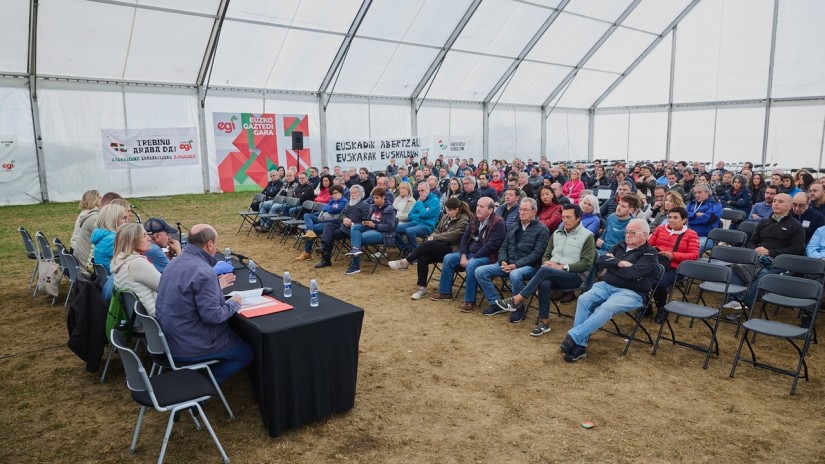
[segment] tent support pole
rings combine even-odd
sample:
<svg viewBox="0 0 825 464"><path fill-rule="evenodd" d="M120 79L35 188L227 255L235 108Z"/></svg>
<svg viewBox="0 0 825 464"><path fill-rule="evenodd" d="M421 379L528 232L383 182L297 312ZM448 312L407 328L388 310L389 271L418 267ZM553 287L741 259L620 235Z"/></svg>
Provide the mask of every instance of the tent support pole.
<svg viewBox="0 0 825 464"><path fill-rule="evenodd" d="M28 84L30 92L30 105L32 117L32 123L41 196L41 201L48 204L49 200L46 172L46 165L44 157L41 126L40 121L37 87L37 75L36 71L37 55L37 29L39 0L31 0L30 5L28 46Z"/></svg>
<svg viewBox="0 0 825 464"><path fill-rule="evenodd" d="M778 18L779 10L779 0L774 0L774 5L772 27L771 43L767 87L767 94L765 104L765 119L763 136L762 161L763 166L767 161L767 157L769 130L770 121L772 90L772 86L775 62Z"/></svg>

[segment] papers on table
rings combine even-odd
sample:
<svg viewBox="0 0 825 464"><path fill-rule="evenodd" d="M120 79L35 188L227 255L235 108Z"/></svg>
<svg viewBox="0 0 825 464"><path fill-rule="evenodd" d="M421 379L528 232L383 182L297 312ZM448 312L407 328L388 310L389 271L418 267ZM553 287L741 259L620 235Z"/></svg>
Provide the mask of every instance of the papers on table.
<svg viewBox="0 0 825 464"><path fill-rule="evenodd" d="M250 318L274 313L291 309L294 307L290 305L277 300L269 296L253 296L245 299L238 313L245 317Z"/></svg>

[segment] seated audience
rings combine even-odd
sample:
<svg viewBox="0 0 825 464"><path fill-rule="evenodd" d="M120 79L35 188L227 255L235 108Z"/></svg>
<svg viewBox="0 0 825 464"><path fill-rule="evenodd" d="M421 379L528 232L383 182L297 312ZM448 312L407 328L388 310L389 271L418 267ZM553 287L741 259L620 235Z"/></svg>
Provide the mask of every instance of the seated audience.
<svg viewBox="0 0 825 464"><path fill-rule="evenodd" d="M339 224L345 209L349 201L343 195L343 187L339 185L333 185L330 189L331 197L328 203L323 207L321 212L317 214L311 213L304 213L304 219L306 227L306 233L302 236L305 240L304 247L304 251L295 258L296 261L306 260L311 258L311 253L316 240L323 231L327 223Z"/></svg>
<svg viewBox="0 0 825 464"><path fill-rule="evenodd" d="M700 238L700 250L705 249L708 231L721 226L722 206L712 198L710 187L705 184L697 184L693 190L695 200L690 202L687 206L688 214L688 224L690 228L696 231ZM713 243L708 243L707 248L713 247Z"/></svg>
<svg viewBox="0 0 825 464"><path fill-rule="evenodd" d="M396 217L401 225L409 221L408 216L417 200L413 196L412 187L409 182L402 182L399 184L398 191L398 195L394 198L393 205L396 211Z"/></svg>
<svg viewBox="0 0 825 464"><path fill-rule="evenodd" d="M481 197L489 197L498 203L500 196L494 188L488 184L488 178L489 174L481 174L477 176L478 184L478 192Z"/></svg>
<svg viewBox="0 0 825 464"><path fill-rule="evenodd" d="M341 221L334 221L324 222L323 227L321 243L322 249L322 259L313 267L320 268L331 266L331 255L334 248L334 242L343 238L350 237L353 226L360 225L362 221L368 218L371 205L364 200L364 189L359 185L354 185L350 191L350 198L346 207L345 207Z"/></svg>
<svg viewBox="0 0 825 464"><path fill-rule="evenodd" d="M619 200L618 205L614 213L607 217L604 231L601 237L596 240L597 254L601 255L613 249L616 245L624 240L626 227L634 216L640 206L638 196L632 193L628 193Z"/></svg>
<svg viewBox="0 0 825 464"><path fill-rule="evenodd" d="M585 185L581 178L581 172L578 168L571 170L571 178L562 186L562 194L570 199L573 204L578 204L579 202L581 191L585 189Z"/></svg>
<svg viewBox="0 0 825 464"><path fill-rule="evenodd" d="M809 186L808 192L810 199L810 208L816 211L825 216L825 187L822 183L815 182Z"/></svg>
<svg viewBox="0 0 825 464"><path fill-rule="evenodd" d="M580 196L579 206L581 211L581 223L583 227L591 232L595 237L600 237L601 219L597 214L599 204L598 199L595 195L590 194ZM561 215L565 215L563 211Z"/></svg>
<svg viewBox="0 0 825 464"><path fill-rule="evenodd" d="M90 190L83 193L79 206L81 211L76 220L72 235L70 241L70 250L82 267L88 262L91 246L91 234L94 229L101 205L101 196L97 190Z"/></svg>
<svg viewBox="0 0 825 464"><path fill-rule="evenodd" d="M724 208L730 208L734 210L743 211L747 217L752 208L751 193L747 186L747 179L740 174L733 177L730 188L726 190L724 196L720 197Z"/></svg>
<svg viewBox="0 0 825 464"><path fill-rule="evenodd" d="M114 242L116 231L119 226L128 222L128 213L121 205L111 203L101 208L96 227L92 233L91 240L94 260L95 264L100 264L108 271L110 271L110 263L114 248Z"/></svg>
<svg viewBox="0 0 825 464"><path fill-rule="evenodd" d="M753 205L751 209L748 221L755 222L759 222L764 219L771 216L773 214L772 207L773 198L779 193L779 188L773 185L769 185L765 187L764 196L764 201Z"/></svg>
<svg viewBox="0 0 825 464"><path fill-rule="evenodd" d="M430 235L435 227L441 214L440 202L436 195L431 191L428 182L423 182L416 185L419 196L419 201L415 202L408 216L408 222L398 224L396 231L395 242L396 246L404 255L413 251L418 245L418 237L426 237Z"/></svg>
<svg viewBox="0 0 825 464"><path fill-rule="evenodd" d="M475 269L480 266L492 263L497 259L499 250L506 236L507 231L503 219L494 212L495 203L492 199L486 197L479 199L477 209L462 237L458 252L446 255L443 260L442 271L439 283L439 293L430 298L434 301L453 301L452 286L455 272L462 266L466 271L465 292L465 301L462 307L462 312L473 312L476 308L475 296L476 290Z"/></svg>
<svg viewBox="0 0 825 464"><path fill-rule="evenodd" d="M450 198L445 204L446 213L441 218L433 233L427 239L404 258L389 262L389 268L397 270L407 269L411 262L416 262L418 290L410 297L416 301L428 296L427 283L430 264L442 262L443 258L449 253L457 251L462 237L469 223L472 214L467 205L456 198Z"/></svg>
<svg viewBox="0 0 825 464"><path fill-rule="evenodd" d="M317 188L318 192L314 199L315 203L328 203L331 197L330 190L329 190L332 185L332 178L328 176L321 176L320 181Z"/></svg>
<svg viewBox="0 0 825 464"><path fill-rule="evenodd" d="M634 219L627 225L625 240L617 244L608 252L598 257L597 266L606 270L602 281L595 283L592 288L578 298L573 325L560 346L566 362L575 362L585 357L589 338L615 315L642 307L646 302L647 293L656 285L657 262L656 251L647 241L649 234L649 225L644 219Z"/></svg>
<svg viewBox="0 0 825 464"><path fill-rule="evenodd" d="M394 245L396 224L395 217L395 210L392 205L386 201L385 190L379 186L372 190L373 203L368 216L361 224L363 229L352 228L350 239L352 247L346 256L352 257L352 261L344 275L352 275L360 272L361 246L366 245L382 244L386 250Z"/></svg>
<svg viewBox="0 0 825 464"><path fill-rule="evenodd" d="M810 207L810 202L808 193L801 191L792 196L792 207L791 216L802 224L805 234L805 241L806 245L811 239L815 231L825 224L825 217L814 209Z"/></svg>
<svg viewBox="0 0 825 464"><path fill-rule="evenodd" d="M160 280L156 304L156 317L165 335L174 360L185 363L218 359L210 367L215 378L221 384L227 382L234 374L244 369L255 357L252 348L238 337L229 326L228 320L240 309L242 298L237 295L225 301L221 288L234 284L235 274L224 274L219 279L213 268L217 261L214 257L218 249L216 231L210 226L203 223L191 227L187 245L180 256L168 265Z"/></svg>
<svg viewBox="0 0 825 464"><path fill-rule="evenodd" d="M665 271L654 294L655 302L658 308L655 321L658 325L664 322L666 312L663 308L667 302L670 287L675 283L679 264L684 261L698 260L700 250L698 234L687 227L688 214L686 209L682 207L674 207L669 210L667 222L656 228L650 238L649 243L658 250L658 254L671 262L669 266Z"/></svg>
<svg viewBox="0 0 825 464"><path fill-rule="evenodd" d="M538 192L538 220L546 226L549 231L555 231L561 223L561 218L562 206L556 197L555 191L549 186L542 186Z"/></svg>
<svg viewBox="0 0 825 464"><path fill-rule="evenodd" d="M505 191L503 197L504 202L496 208L496 214L502 217L505 223L505 227L509 230L513 224L518 222L519 215L518 211L519 207L519 200L520 200L518 187L508 187Z"/></svg>
<svg viewBox="0 0 825 464"><path fill-rule="evenodd" d="M149 218L143 225L144 229L149 235L151 242L150 250L144 253L144 254L155 267L158 272L162 273L172 258L179 256L182 251L180 243L169 235L178 232L166 222L160 218Z"/></svg>
<svg viewBox="0 0 825 464"><path fill-rule="evenodd" d="M653 219L650 226L654 229L662 224L667 223L667 218L670 210L677 207L684 208L686 207L682 194L677 191L668 191L664 200L663 206Z"/></svg>
<svg viewBox="0 0 825 464"><path fill-rule="evenodd" d="M501 309L513 312L519 320L523 319L526 309L523 303L538 290L539 312L539 322L531 332L531 336L540 336L550 331L549 309L551 302L551 292L555 289L569 289L578 287L585 281L592 268L595 257L595 242L592 233L584 227L581 221L582 214L579 207L572 205L565 205L562 215L562 226L553 232L543 255L543 264L529 282L519 292L513 291L513 297L495 302Z"/></svg>
<svg viewBox="0 0 825 464"><path fill-rule="evenodd" d="M620 199L633 192L632 187L632 182L628 181L620 182L615 190L616 194L606 201L600 208L600 216L603 218L607 218L616 211Z"/></svg>
<svg viewBox="0 0 825 464"><path fill-rule="evenodd" d="M458 198L468 204L471 211L475 212L477 203L481 196L476 187L476 179L472 176L464 176L461 180L464 189L459 193Z"/></svg>
<svg viewBox="0 0 825 464"><path fill-rule="evenodd" d="M476 281L490 304L489 308L482 313L487 316L494 316L504 311L495 303L502 298L492 281L497 277L509 280L513 293L519 293L524 285L525 280L529 280L535 273L541 262L541 257L549 239L549 231L545 225L536 219L537 207L536 201L530 197L520 201L519 217L520 221L517 225L508 229L506 237L498 252L498 260L494 263L477 267L475 271ZM517 323L522 321L527 311L514 311L510 318L510 323Z"/></svg>
<svg viewBox="0 0 825 464"><path fill-rule="evenodd" d="M152 244L148 234L140 224L123 224L118 230L115 237L114 254L111 263L111 268L114 278L114 287L121 290L131 290L143 305L149 315L155 316L156 297L161 274L145 255Z"/></svg>

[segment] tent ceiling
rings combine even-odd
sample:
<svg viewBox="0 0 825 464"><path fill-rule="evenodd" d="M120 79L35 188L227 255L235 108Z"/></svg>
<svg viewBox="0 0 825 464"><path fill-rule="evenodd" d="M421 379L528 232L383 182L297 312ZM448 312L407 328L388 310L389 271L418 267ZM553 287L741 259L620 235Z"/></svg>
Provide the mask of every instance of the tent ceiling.
<svg viewBox="0 0 825 464"><path fill-rule="evenodd" d="M418 98L532 105L559 105L589 108L622 82L623 75L691 4L691 0L422 0L230 0L207 82L212 86L402 98ZM219 14L221 0L39 0L36 41L37 76L198 85L198 74L210 45L210 36ZM682 50L676 66L674 99L678 102L764 96L764 81L731 93L727 90L742 87L743 73L766 73L773 0L702 1L682 22L705 24L676 43ZM780 16L790 27L778 28L777 65L800 65L822 75L822 59L796 60L796 47L822 58L822 27L800 34L792 25L825 16L821 1L780 1ZM0 0L0 40L0 74L19 75L27 73L30 1ZM806 82L803 73L789 73L779 69L776 74L777 96L800 96L825 93L821 81ZM733 15L760 27L743 26L749 33L716 29L721 18ZM743 43L756 43L754 56L741 56ZM685 90L684 82L696 83L695 90Z"/></svg>

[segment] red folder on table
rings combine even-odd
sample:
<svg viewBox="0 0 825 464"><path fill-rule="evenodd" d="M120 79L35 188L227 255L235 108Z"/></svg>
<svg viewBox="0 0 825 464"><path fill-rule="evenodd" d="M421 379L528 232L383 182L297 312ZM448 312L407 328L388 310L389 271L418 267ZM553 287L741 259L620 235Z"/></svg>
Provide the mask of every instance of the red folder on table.
<svg viewBox="0 0 825 464"><path fill-rule="evenodd" d="M261 303L242 307L238 313L247 318L251 318L292 309L293 306L275 299L269 296L263 296L263 298L269 301Z"/></svg>

